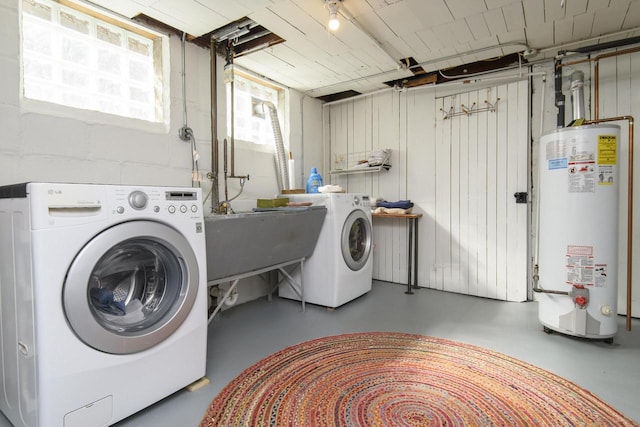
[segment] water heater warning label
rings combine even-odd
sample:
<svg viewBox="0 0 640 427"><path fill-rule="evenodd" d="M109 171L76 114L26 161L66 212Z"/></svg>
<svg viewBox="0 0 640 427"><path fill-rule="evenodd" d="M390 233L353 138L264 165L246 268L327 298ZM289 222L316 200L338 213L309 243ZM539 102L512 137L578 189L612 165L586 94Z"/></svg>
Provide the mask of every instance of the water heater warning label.
<svg viewBox="0 0 640 427"><path fill-rule="evenodd" d="M616 165L617 161L617 135L598 135L598 153L597 157L599 165Z"/></svg>
<svg viewBox="0 0 640 427"><path fill-rule="evenodd" d="M610 186L614 185L614 175L613 166L604 165L598 167L598 185L605 186Z"/></svg>
<svg viewBox="0 0 640 427"><path fill-rule="evenodd" d="M607 264L595 264L594 268L595 274L594 272L595 287L606 287L607 283Z"/></svg>
<svg viewBox="0 0 640 427"><path fill-rule="evenodd" d="M617 135L599 135L598 138L597 159L598 165L598 185L603 186L610 186L614 185L614 173L613 168L617 162Z"/></svg>
<svg viewBox="0 0 640 427"><path fill-rule="evenodd" d="M594 267L593 246L568 245L566 257L567 284L573 285L594 286Z"/></svg>
<svg viewBox="0 0 640 427"><path fill-rule="evenodd" d="M595 192L596 186L595 161L576 161L568 163L568 177L569 175L568 184L569 188L568 189L569 193L586 193Z"/></svg>

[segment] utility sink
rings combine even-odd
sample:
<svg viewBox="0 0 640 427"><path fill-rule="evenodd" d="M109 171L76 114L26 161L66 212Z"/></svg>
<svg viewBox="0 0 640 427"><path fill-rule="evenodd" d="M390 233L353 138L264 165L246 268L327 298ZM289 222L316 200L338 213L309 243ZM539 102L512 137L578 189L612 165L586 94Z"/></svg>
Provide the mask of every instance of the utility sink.
<svg viewBox="0 0 640 427"><path fill-rule="evenodd" d="M327 211L324 206L308 206L310 207L276 208L253 212L219 215L212 215L205 217L205 228L207 259L207 281L221 282L228 278L303 258L312 256Z"/></svg>

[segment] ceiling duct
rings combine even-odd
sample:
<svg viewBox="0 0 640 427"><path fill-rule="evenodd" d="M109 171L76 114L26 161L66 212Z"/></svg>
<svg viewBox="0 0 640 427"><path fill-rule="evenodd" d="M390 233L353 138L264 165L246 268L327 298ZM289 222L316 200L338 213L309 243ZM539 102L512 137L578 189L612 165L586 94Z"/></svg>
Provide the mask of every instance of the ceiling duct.
<svg viewBox="0 0 640 427"><path fill-rule="evenodd" d="M254 21L248 18L243 18L239 20L234 22L233 22L210 33L210 36L217 42L224 41L230 39L236 39L247 34L251 32L251 29L256 27L258 24Z"/></svg>
<svg viewBox="0 0 640 427"><path fill-rule="evenodd" d="M244 17L197 38L191 41L200 46L206 48L210 48L210 41L214 40L218 54L222 56L226 56L226 48L229 42L233 45L234 58L237 58L247 54L252 53L277 44L284 42L284 39L258 24L250 18Z"/></svg>

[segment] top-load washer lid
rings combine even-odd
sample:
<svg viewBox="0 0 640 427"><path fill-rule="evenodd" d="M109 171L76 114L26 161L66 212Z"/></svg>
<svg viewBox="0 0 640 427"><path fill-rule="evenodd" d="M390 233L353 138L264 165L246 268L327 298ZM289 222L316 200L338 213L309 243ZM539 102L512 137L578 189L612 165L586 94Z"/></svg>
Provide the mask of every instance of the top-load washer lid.
<svg viewBox="0 0 640 427"><path fill-rule="evenodd" d="M105 230L90 241L77 255L69 269L63 290L64 310L72 329L83 342L100 351L117 354L135 353L152 347L170 336L180 325L190 312L196 298L199 281L197 258L185 237L169 226L151 221L133 221L120 224Z"/></svg>
<svg viewBox="0 0 640 427"><path fill-rule="evenodd" d="M351 212L347 217L344 223L341 236L341 248L344 261L351 270L357 271L363 268L367 262L371 253L372 243L372 228L369 219L363 210L357 209Z"/></svg>

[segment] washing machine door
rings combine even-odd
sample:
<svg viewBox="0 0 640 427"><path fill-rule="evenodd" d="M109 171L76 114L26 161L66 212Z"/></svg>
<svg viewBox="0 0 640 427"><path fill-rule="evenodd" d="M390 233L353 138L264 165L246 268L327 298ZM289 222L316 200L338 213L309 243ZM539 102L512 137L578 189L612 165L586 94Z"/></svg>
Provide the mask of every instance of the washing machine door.
<svg viewBox="0 0 640 427"><path fill-rule="evenodd" d="M348 267L353 271L357 271L363 268L367 262L370 255L372 244L372 229L370 220L363 210L354 210L348 216L344 223L342 231L341 244L343 258Z"/></svg>
<svg viewBox="0 0 640 427"><path fill-rule="evenodd" d="M169 337L181 324L190 312L196 298L199 282L197 258L186 238L176 230L166 225L151 221L132 221L113 226L94 237L76 256L68 271L63 290L63 306L69 324L77 336L88 345L100 351L116 354L129 354L149 349Z"/></svg>

